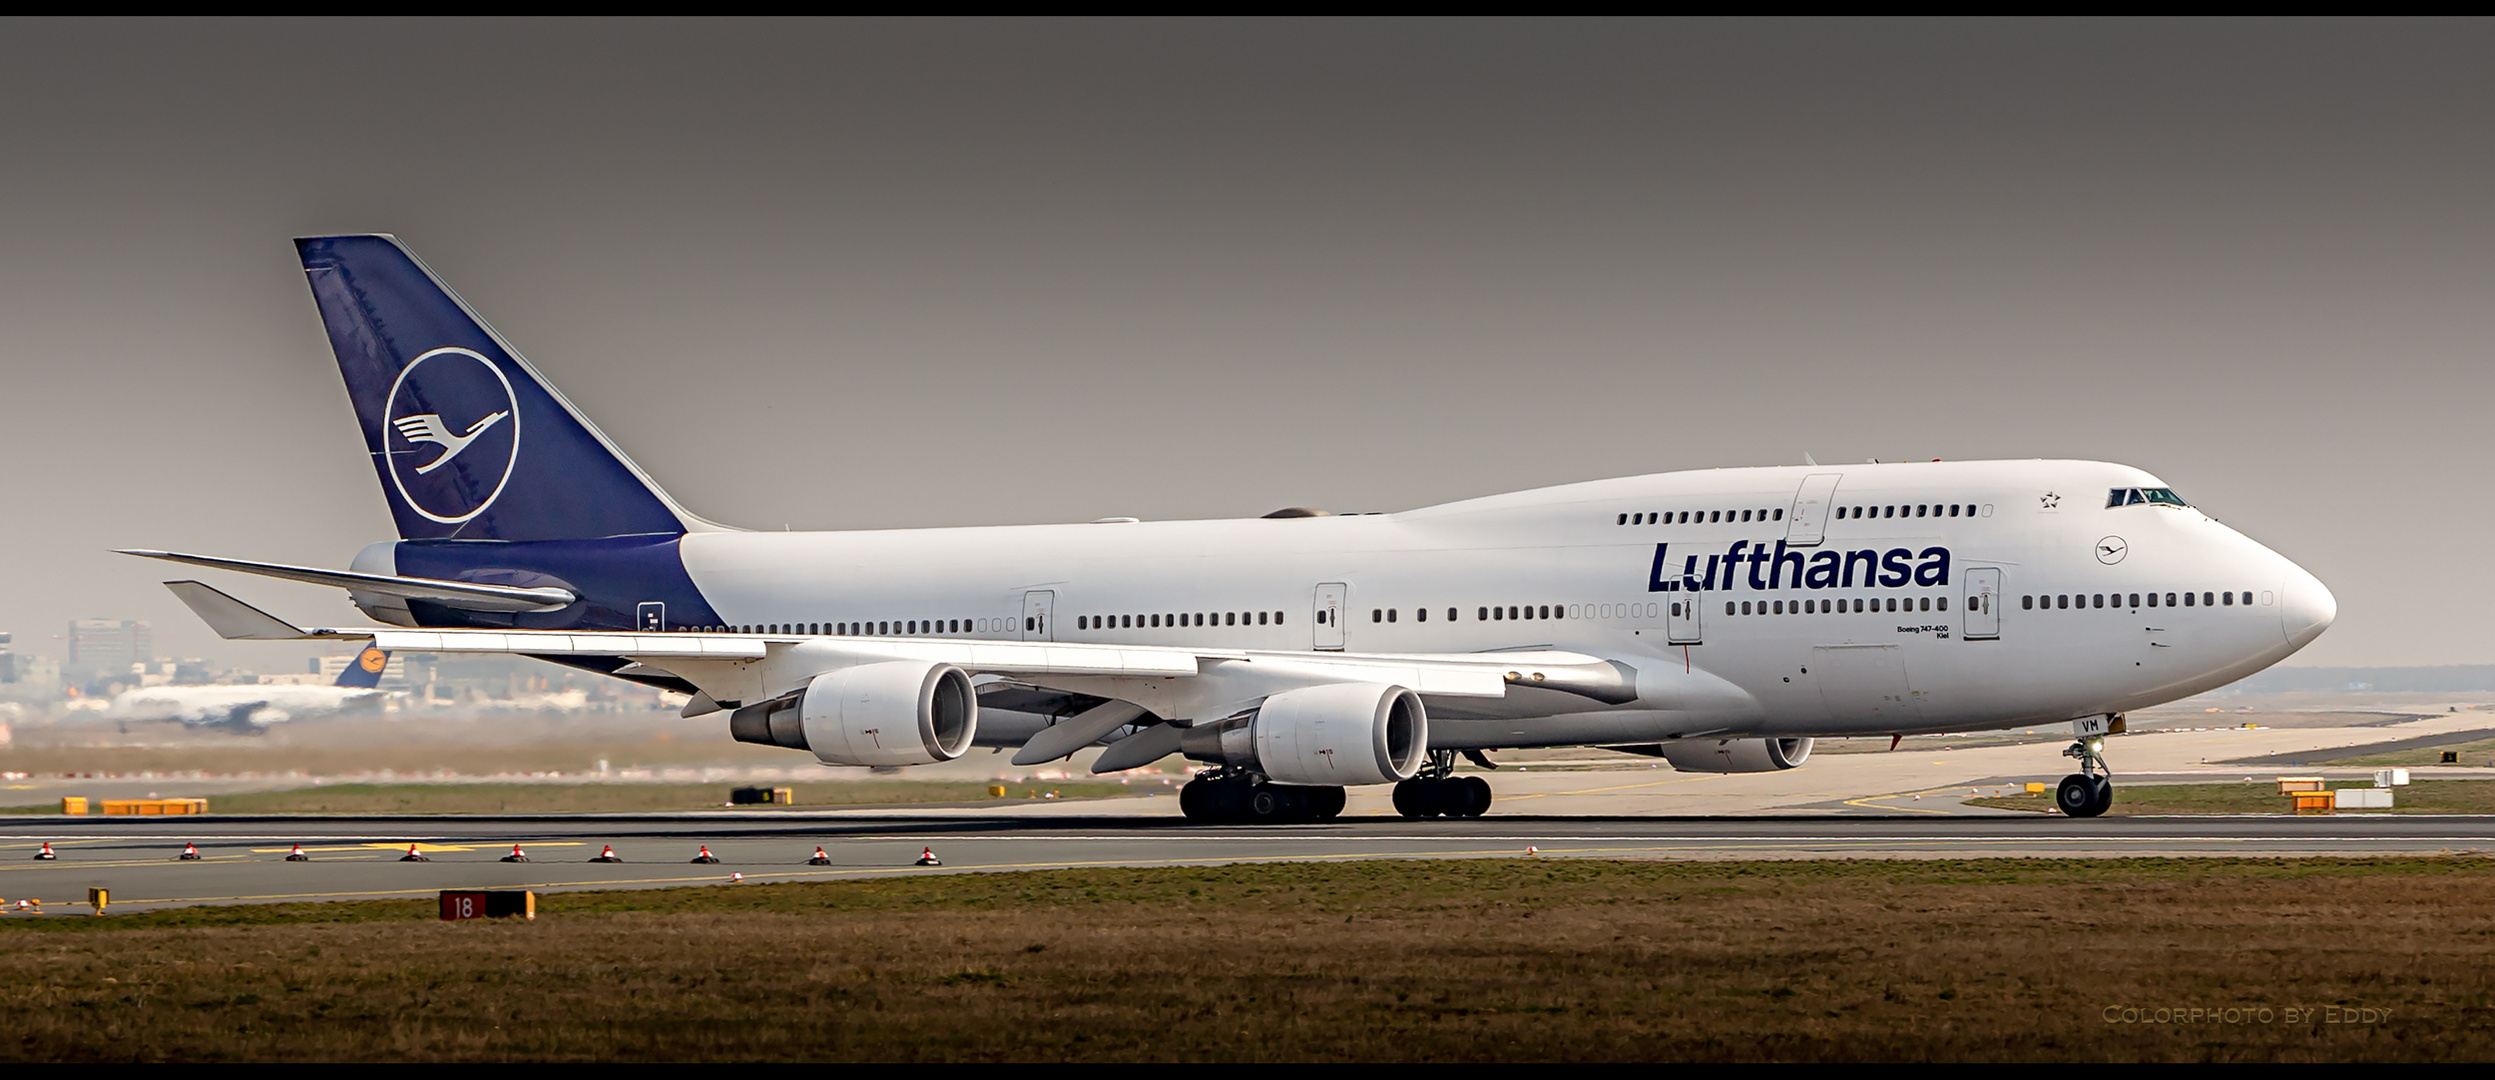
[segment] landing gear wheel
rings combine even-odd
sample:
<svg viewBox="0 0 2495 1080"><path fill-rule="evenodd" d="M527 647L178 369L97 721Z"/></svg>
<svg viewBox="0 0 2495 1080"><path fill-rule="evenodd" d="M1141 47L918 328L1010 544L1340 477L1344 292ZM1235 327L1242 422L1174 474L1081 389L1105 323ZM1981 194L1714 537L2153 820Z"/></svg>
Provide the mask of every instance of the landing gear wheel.
<svg viewBox="0 0 2495 1080"><path fill-rule="evenodd" d="M1190 781L1182 786L1179 796L1183 816L1192 821L1205 821L1211 818L1205 782L1199 779Z"/></svg>
<svg viewBox="0 0 2495 1080"><path fill-rule="evenodd" d="M1246 800L1246 809L1251 820L1261 824L1283 823L1299 820L1306 816L1307 798L1301 789L1271 784L1257 784Z"/></svg>
<svg viewBox="0 0 2495 1080"><path fill-rule="evenodd" d="M1400 782L1393 789L1392 802L1398 813L1405 818L1423 818L1435 815L1431 798L1433 782L1422 779L1413 779Z"/></svg>
<svg viewBox="0 0 2495 1080"><path fill-rule="evenodd" d="M2111 801L2111 782L2081 774L2072 774L2064 778L2056 788L2056 805L2066 817L2089 818L2102 814Z"/></svg>
<svg viewBox="0 0 2495 1080"><path fill-rule="evenodd" d="M1450 782L1450 787L1460 787L1463 794L1461 817L1476 818L1486 813L1493 800L1493 793L1485 780L1478 776L1467 776Z"/></svg>

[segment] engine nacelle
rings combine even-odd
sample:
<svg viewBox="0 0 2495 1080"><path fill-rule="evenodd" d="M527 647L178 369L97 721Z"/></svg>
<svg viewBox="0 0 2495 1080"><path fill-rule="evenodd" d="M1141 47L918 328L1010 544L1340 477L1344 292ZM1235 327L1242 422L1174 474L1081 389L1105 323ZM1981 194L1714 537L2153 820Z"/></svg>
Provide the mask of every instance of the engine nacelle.
<svg viewBox="0 0 2495 1080"><path fill-rule="evenodd" d="M1760 738L1738 739L1697 738L1662 743L1655 747L1655 754L1669 761L1677 771L1724 773L1768 772L1797 768L1806 761L1814 744L1811 738Z"/></svg>
<svg viewBox="0 0 2495 1080"><path fill-rule="evenodd" d="M1427 717L1418 694L1401 686L1345 683L1290 690L1268 697L1254 713L1192 728L1182 735L1180 749L1188 758L1256 771L1276 782L1290 785L1337 786L1395 782L1411 778L1428 757Z"/></svg>
<svg viewBox="0 0 2495 1080"><path fill-rule="evenodd" d="M731 735L739 741L809 750L828 765L891 766L926 764L958 758L972 745L978 718L977 696L967 675L953 665L918 661L892 661L848 667L816 676L801 694L738 709L730 718Z"/></svg>

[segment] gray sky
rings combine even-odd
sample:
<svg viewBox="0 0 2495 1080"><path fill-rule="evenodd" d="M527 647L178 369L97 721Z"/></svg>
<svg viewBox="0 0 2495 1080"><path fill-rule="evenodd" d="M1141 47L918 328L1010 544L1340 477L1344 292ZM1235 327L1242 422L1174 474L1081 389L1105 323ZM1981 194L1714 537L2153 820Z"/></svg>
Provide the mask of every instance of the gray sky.
<svg viewBox="0 0 2495 1080"><path fill-rule="evenodd" d="M37 650L73 616L152 619L161 651L278 668L293 647L218 644L119 545L337 564L391 528L288 238L328 230L397 232L684 503L735 525L817 528L1250 515L1288 504L1390 510L1520 487L1694 466L2064 455L2131 462L2319 574L2340 597L2341 619L2297 664L2490 663L2485 426L2495 314L2495 23L498 23L10 23L0 54L0 625ZM250 582L246 595L306 621L349 616L334 591Z"/></svg>

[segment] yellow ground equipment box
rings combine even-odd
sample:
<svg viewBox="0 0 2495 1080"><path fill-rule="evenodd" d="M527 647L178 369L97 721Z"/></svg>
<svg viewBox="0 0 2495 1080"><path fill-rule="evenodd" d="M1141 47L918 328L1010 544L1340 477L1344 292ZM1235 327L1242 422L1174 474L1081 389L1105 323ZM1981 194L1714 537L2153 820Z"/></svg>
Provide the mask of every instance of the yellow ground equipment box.
<svg viewBox="0 0 2495 1080"><path fill-rule="evenodd" d="M730 805L794 805L793 788L782 788L745 787L731 790Z"/></svg>
<svg viewBox="0 0 2495 1080"><path fill-rule="evenodd" d="M167 816L198 815L208 813L208 801L203 798L178 798L174 799L103 800L101 804L103 815Z"/></svg>
<svg viewBox="0 0 2495 1080"><path fill-rule="evenodd" d="M62 800L62 814L72 816L86 816L89 812L88 799L84 797L64 796Z"/></svg>
<svg viewBox="0 0 2495 1080"><path fill-rule="evenodd" d="M2298 791L2290 794L2294 801L2294 812L2300 815L2314 814L2327 815L2335 813L2335 798L2330 791Z"/></svg>
<svg viewBox="0 0 2495 1080"><path fill-rule="evenodd" d="M2281 777L2276 778L2278 794L2285 795L2301 792L2323 791L2326 784L2323 777Z"/></svg>

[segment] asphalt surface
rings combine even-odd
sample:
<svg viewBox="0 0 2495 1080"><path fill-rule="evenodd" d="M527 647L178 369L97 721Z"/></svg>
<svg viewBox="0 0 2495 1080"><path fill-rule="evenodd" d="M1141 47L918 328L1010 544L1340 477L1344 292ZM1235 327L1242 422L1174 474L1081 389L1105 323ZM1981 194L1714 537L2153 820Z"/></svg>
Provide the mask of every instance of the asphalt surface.
<svg viewBox="0 0 2495 1080"><path fill-rule="evenodd" d="M207 817L171 820L0 818L0 896L14 912L20 898L40 898L46 914L84 914L88 887L108 887L115 912L187 905L423 896L454 888L652 888L758 882L1098 866L1152 866L1361 859L1569 857L1700 859L2380 855L2495 850L2495 817L2410 815L2134 817L2082 821L2048 816L1827 816L1756 818L1566 818L1502 815L1467 821L1359 817L1296 827L1203 827L1166 817L936 817L707 812L675 815L496 817ZM623 862L589 862L610 844ZM55 861L32 858L45 840L54 844ZM178 861L184 843L197 844L200 860ZM412 842L430 861L400 862ZM516 843L530 861L502 863ZM719 863L690 862L705 845ZM943 866L914 865L929 848ZM807 865L819 844L831 865ZM308 860L285 861L297 843Z"/></svg>

